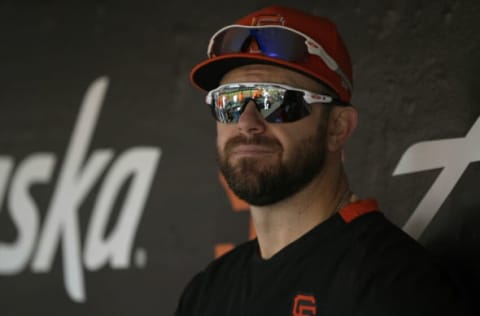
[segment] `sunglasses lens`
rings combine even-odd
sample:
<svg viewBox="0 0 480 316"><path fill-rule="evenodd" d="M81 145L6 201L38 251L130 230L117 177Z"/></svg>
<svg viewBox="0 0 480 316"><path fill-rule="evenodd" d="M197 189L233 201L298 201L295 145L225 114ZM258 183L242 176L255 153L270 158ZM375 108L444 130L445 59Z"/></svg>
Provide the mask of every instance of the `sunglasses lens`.
<svg viewBox="0 0 480 316"><path fill-rule="evenodd" d="M278 107L275 111L265 117L266 121L273 123L293 122L301 119L310 114L309 109L303 98L303 93L296 91L289 91L287 90L284 95L283 101L282 105Z"/></svg>
<svg viewBox="0 0 480 316"><path fill-rule="evenodd" d="M305 44L306 39L302 36L287 29L276 27L271 27L251 29L238 27L232 27L224 30L218 34L213 38L213 42L209 52L209 56L219 56L225 54L246 52L261 53L270 57L277 58L288 61L299 61L305 58L308 54L307 48Z"/></svg>
<svg viewBox="0 0 480 316"><path fill-rule="evenodd" d="M272 86L256 86L254 87L240 87L230 88L226 87L213 91L209 94L210 101L208 101L212 111L213 116L220 122L225 123L237 123L247 104L252 100L255 104L257 109L266 120L271 123L283 123L296 121L306 116L310 113L309 109L303 98L303 92L288 90L283 88Z"/></svg>

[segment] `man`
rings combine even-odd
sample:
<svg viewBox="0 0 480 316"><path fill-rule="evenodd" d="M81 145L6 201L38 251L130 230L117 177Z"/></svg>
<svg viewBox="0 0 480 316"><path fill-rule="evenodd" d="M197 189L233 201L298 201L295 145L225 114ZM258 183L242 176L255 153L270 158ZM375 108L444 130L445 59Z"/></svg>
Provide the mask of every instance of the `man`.
<svg viewBox="0 0 480 316"><path fill-rule="evenodd" d="M352 88L352 68L348 52L334 24L326 19L289 8L274 6L255 12L213 34L208 51L208 59L195 67L191 75L192 82L208 92L206 99L217 122L217 141L219 166L231 189L241 198L250 203L252 217L258 238L241 245L211 264L191 281L182 297L175 315L336 315L466 315L461 297L448 277L421 246L384 218L374 200L361 200L351 192L342 164L342 149L357 125L357 111L350 103Z"/></svg>

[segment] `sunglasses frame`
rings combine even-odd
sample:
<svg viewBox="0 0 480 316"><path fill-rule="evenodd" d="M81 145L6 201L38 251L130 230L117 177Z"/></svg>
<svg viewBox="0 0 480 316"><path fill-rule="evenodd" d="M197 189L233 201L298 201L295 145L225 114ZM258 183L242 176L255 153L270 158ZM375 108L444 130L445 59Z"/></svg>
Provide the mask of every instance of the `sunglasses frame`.
<svg viewBox="0 0 480 316"><path fill-rule="evenodd" d="M331 70L339 75L349 91L353 91L353 87L348 77L339 66L337 62L330 56L320 44L313 39L307 35L294 29L285 26L279 25L244 26L244 25L233 24L224 27L219 30L211 37L207 51L208 58L212 58L214 57L224 55L222 54L214 54L212 51L217 37L224 32L230 29L235 29L235 28L251 30L268 29L280 29L289 31L298 35L305 39L305 45L309 54L317 56L321 58L321 59Z"/></svg>
<svg viewBox="0 0 480 316"><path fill-rule="evenodd" d="M224 110L213 103L214 99L213 95L216 93L220 93L225 90L230 90L229 93L237 91L252 90L265 90L268 88L277 88L285 90L284 94L289 91L301 92L305 104L310 105L315 103L330 104L339 101L329 95L316 93L306 90L279 83L259 82L241 82L239 83L232 83L224 84L208 92L206 96L205 101L210 107L214 113L215 119L220 122L230 124L236 123L239 121L233 121L229 122L220 120L217 111ZM281 105L271 109L269 114L267 111L260 112L265 119L284 104ZM245 102L242 106L240 114L243 113L245 107L248 102ZM248 98L245 100L252 100L258 106L254 98ZM312 107L307 107L309 113ZM280 122L284 124L288 122ZM275 123L274 121L269 123Z"/></svg>

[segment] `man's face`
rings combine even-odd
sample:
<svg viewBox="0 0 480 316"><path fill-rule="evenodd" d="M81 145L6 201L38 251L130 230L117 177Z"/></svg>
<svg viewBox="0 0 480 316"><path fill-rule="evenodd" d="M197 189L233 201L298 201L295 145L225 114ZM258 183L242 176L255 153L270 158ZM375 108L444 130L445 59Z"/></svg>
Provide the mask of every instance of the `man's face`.
<svg viewBox="0 0 480 316"><path fill-rule="evenodd" d="M287 123L273 124L266 122L252 103L246 106L238 123L234 124L217 123L217 154L220 169L232 190L240 197L252 205L261 206L274 204L294 194L311 182L322 170L326 152L325 147L326 128L328 119L323 106L314 104L310 115L298 121ZM223 77L222 84L238 82L268 82L284 84L316 92L322 92L320 84L298 73L278 67L265 65L249 65L232 70Z"/></svg>

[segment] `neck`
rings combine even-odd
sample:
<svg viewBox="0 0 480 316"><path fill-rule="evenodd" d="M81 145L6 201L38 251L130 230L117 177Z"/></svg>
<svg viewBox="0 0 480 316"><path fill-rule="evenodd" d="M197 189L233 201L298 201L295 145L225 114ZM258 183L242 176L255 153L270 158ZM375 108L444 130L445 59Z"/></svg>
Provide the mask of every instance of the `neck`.
<svg viewBox="0 0 480 316"><path fill-rule="evenodd" d="M251 212L256 231L261 254L262 258L267 259L271 257L292 242L296 240L314 227L327 219L347 204L351 196L347 179L340 163L336 168L325 168L313 181L300 191L294 195L275 204L261 207L255 206L251 206Z"/></svg>

